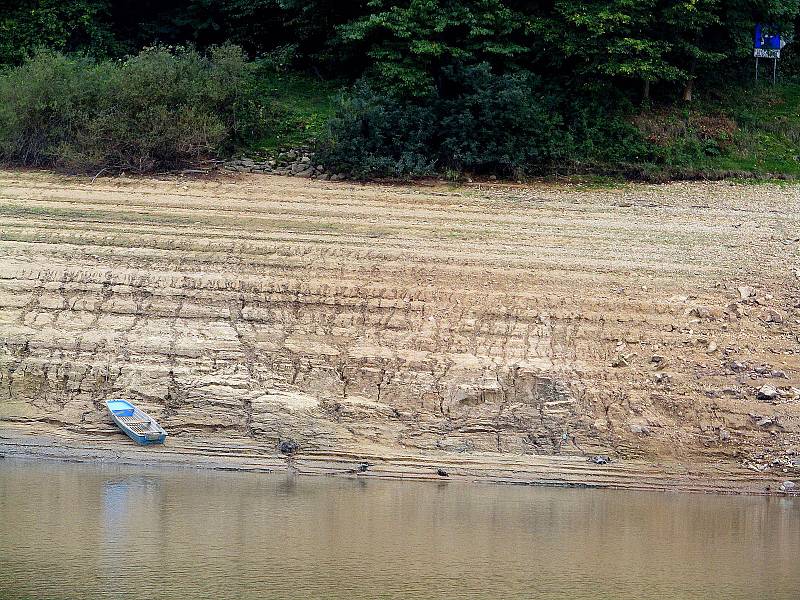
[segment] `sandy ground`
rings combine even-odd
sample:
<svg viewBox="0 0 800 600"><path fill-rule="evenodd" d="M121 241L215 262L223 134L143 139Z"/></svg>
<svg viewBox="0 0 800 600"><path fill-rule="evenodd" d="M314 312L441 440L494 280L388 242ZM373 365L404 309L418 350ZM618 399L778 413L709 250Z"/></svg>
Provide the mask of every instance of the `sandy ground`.
<svg viewBox="0 0 800 600"><path fill-rule="evenodd" d="M243 444L245 462L287 465L275 451L280 441L293 440L301 447L295 460L321 465L337 457L383 464L387 473L409 459L426 475L435 464L468 478L502 480L504 465L518 465L521 480L537 482L544 464L554 483L610 483L586 458L607 453L625 486L653 477L672 486L754 491L800 475L800 200L797 187L711 183L593 189L566 185L366 186L254 175L207 180L116 178L87 179L4 171L0 181L0 453L48 455L46 448L95 448L112 454L120 443L101 401L121 395L139 403L172 433L167 446L153 454L213 456L212 448ZM574 463L579 473L574 480L559 473ZM674 474L697 473L690 481Z"/></svg>

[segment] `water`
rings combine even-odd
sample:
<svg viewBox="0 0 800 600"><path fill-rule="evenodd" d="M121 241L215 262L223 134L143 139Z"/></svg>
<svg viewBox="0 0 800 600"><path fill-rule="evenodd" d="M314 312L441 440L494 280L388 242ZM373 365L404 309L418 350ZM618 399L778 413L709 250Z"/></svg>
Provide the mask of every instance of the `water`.
<svg viewBox="0 0 800 600"><path fill-rule="evenodd" d="M800 499L736 497L517 487L455 483L389 482L187 470L162 470L15 461L0 460L0 598L88 599L157 596L163 599L204 598L348 598L385 598L666 599L800 599Z"/></svg>

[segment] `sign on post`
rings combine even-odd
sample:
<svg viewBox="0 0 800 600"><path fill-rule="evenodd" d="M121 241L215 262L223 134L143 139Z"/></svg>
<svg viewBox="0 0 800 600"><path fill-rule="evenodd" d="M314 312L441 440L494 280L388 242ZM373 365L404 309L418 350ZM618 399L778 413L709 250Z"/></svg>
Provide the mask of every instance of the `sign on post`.
<svg viewBox="0 0 800 600"><path fill-rule="evenodd" d="M759 58L768 58L779 59L781 50L785 44L781 39L780 32L777 28L771 25L763 24L756 24L755 28L754 45L754 57Z"/></svg>
<svg viewBox="0 0 800 600"><path fill-rule="evenodd" d="M754 40L754 48L753 55L755 58L755 79L758 80L758 76L759 58L773 59L773 85L776 81L777 69L777 62L780 57L782 48L784 47L786 42L782 40L779 29L773 25L759 23L755 25Z"/></svg>

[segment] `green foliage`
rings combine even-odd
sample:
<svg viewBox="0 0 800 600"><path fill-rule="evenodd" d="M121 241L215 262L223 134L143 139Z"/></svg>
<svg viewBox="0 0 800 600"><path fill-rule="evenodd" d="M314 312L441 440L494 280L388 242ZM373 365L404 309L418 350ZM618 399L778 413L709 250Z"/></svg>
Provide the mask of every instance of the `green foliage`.
<svg viewBox="0 0 800 600"><path fill-rule="evenodd" d="M353 51L364 51L370 60L368 75L383 89L396 94L422 97L431 93L440 85L442 70L449 67L487 62L494 65L508 65L523 57L529 49L524 42L524 20L521 14L512 10L501 0L411 0L399 3L382 0L374 0L369 3L369 13L339 28L342 42Z"/></svg>
<svg viewBox="0 0 800 600"><path fill-rule="evenodd" d="M351 95L342 95L336 115L329 121L329 132L317 153L316 160L322 164L331 166L337 170L361 178L380 176L400 177L429 175L435 172L437 149L431 146L431 136L436 127L436 117L431 105L399 102L393 97L376 92L363 82L355 88Z"/></svg>
<svg viewBox="0 0 800 600"><path fill-rule="evenodd" d="M760 86L748 89L732 86L722 88L716 98L702 100L681 108L666 106L641 111L631 120L645 139L646 148L640 150L636 163L647 168L652 176L669 177L680 176L703 177L764 175L764 174L800 176L800 84Z"/></svg>
<svg viewBox="0 0 800 600"><path fill-rule="evenodd" d="M637 79L644 81L673 80L681 76L681 70L670 63L668 55L671 47L668 41L654 34L657 24L656 13L658 0L611 0L604 2L577 0L556 0L552 20L544 20L539 26L549 46L560 48L566 57L575 61L576 67L585 74L603 77L619 77Z"/></svg>
<svg viewBox="0 0 800 600"><path fill-rule="evenodd" d="M526 72L503 76L493 75L486 63L474 67L444 69L442 75L442 88L448 91L410 101L399 100L395 95L374 90L366 84L359 85L353 95L344 99L337 115L331 122L330 136L318 155L321 161L359 177L386 176L400 177L425 175L444 170L521 174L541 170L568 154L571 147L571 139L559 116L558 97L544 86L536 76Z"/></svg>
<svg viewBox="0 0 800 600"><path fill-rule="evenodd" d="M262 131L261 137L252 140L251 146L255 151L271 153L281 149L313 146L324 136L328 121L333 116L335 107L334 99L338 90L335 84L294 73L277 70L273 61L259 61L256 76L255 91L259 99L261 122L268 124Z"/></svg>
<svg viewBox="0 0 800 600"><path fill-rule="evenodd" d="M240 144L261 152L319 142L330 166L363 176L382 174L401 176L447 171L454 177L465 170L514 174L557 169L659 172L668 169L744 167L796 171L799 140L794 112L773 118L740 90L752 76L752 33L755 22L776 24L790 38L800 17L800 0L387 0L0 0L0 65L23 65L0 76L0 155L5 160L78 169L107 165L142 170L185 164L202 156L223 154ZM214 50L210 59L191 51L139 50L154 45L193 46L204 52L227 41L238 44L255 62L247 63L239 50ZM788 46L782 64L786 76L800 76L797 43ZM336 89L356 83L360 84L335 107L331 99ZM788 86L782 89L786 105L794 106ZM731 101L712 100L723 89ZM35 54L42 47L57 52Z"/></svg>
<svg viewBox="0 0 800 600"><path fill-rule="evenodd" d="M111 4L111 17L114 33L126 48L136 49L156 41L169 44L189 43L204 48L214 44L231 43L241 46L252 57L278 57L292 68L335 75L350 58L334 47L336 26L351 21L364 13L367 0L219 0L115 0ZM354 65L353 71L360 70L360 66Z"/></svg>
<svg viewBox="0 0 800 600"><path fill-rule="evenodd" d="M99 61L44 51L0 77L0 157L3 161L27 165L51 165L74 170L107 167L141 172L180 166L223 151L257 127L258 122L250 84L250 68L239 49L230 46L213 49L207 58L192 50L149 49L125 61Z"/></svg>
<svg viewBox="0 0 800 600"><path fill-rule="evenodd" d="M60 51L84 50L100 56L114 50L116 43L110 30L108 20L109 0L74 0L67 2L56 0L4 0L0 5L0 64L19 64L38 48L48 48Z"/></svg>

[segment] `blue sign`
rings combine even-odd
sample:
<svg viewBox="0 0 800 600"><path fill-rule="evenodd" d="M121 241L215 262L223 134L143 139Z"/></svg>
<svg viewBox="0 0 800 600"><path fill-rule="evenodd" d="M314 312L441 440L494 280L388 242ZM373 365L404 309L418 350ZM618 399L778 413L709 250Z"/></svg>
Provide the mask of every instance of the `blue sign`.
<svg viewBox="0 0 800 600"><path fill-rule="evenodd" d="M784 44L781 39L780 30L773 25L760 23L755 25L754 42L754 56L757 58L780 58L780 51Z"/></svg>

